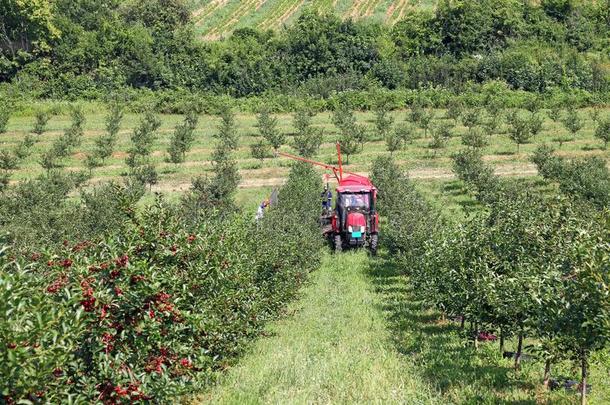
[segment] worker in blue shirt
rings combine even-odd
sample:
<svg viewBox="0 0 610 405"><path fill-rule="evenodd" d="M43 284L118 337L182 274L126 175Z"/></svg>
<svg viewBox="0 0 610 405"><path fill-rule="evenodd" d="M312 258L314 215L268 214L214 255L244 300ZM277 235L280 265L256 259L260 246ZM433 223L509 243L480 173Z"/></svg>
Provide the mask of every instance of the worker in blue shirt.
<svg viewBox="0 0 610 405"><path fill-rule="evenodd" d="M331 209L332 203L332 199L333 195L327 183L321 195L322 199L322 204L324 212L328 213Z"/></svg>

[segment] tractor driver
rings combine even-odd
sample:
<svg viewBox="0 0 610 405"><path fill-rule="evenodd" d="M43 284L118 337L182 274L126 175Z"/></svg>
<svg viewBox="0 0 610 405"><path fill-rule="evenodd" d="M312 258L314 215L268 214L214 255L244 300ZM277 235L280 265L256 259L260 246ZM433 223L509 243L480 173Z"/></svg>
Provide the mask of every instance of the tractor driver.
<svg viewBox="0 0 610 405"><path fill-rule="evenodd" d="M356 208L364 208L366 205L366 200L364 196L359 194L353 194L349 196L347 203L348 208L349 207Z"/></svg>

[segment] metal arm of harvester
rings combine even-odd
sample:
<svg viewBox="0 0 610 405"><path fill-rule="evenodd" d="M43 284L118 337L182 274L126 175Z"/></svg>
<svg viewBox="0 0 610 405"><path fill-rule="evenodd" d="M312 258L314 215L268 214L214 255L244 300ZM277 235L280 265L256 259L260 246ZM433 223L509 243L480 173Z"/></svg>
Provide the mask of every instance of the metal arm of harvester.
<svg viewBox="0 0 610 405"><path fill-rule="evenodd" d="M283 152L276 152L278 155L295 160L305 162L313 165L322 167L328 170L332 170L334 175L338 182L342 182L344 173L360 177L363 177L356 173L345 171L343 170L342 163L341 151L339 142L336 143L338 157L338 161L339 167L315 161Z"/></svg>

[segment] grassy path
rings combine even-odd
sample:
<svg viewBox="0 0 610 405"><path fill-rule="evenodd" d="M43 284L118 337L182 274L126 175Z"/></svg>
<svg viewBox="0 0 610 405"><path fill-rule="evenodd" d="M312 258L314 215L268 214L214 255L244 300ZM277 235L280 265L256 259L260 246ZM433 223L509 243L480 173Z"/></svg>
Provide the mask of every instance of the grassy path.
<svg viewBox="0 0 610 405"><path fill-rule="evenodd" d="M354 252L335 256L326 256L320 270L312 274L311 284L304 290L302 297L290 307L294 315L270 326L271 337L259 340L237 367L229 372L215 389L199 398L202 403L250 404L255 403L381 403L435 403L428 388L405 358L398 353L391 341L382 309L381 296L376 293L369 277L369 260L364 252Z"/></svg>

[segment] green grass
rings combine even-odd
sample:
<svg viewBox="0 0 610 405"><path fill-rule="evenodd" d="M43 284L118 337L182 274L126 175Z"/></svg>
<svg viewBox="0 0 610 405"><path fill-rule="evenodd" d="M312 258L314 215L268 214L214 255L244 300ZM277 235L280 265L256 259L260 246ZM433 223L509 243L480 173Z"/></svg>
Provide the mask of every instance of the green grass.
<svg viewBox="0 0 610 405"><path fill-rule="evenodd" d="M218 386L198 398L198 402L228 404L283 403L297 404L314 403L431 403L435 401L423 378L416 373L408 359L398 353L392 345L382 308L381 296L376 294L367 275L368 260L365 252L350 252L338 256L326 255L321 268L311 275L311 283L302 291L302 298L289 307L288 312L291 316L268 327L268 337L260 339L238 365L222 378Z"/></svg>
<svg viewBox="0 0 610 405"><path fill-rule="evenodd" d="M440 315L414 300L407 276L385 257L371 259L363 252L352 251L337 256L326 254L320 269L312 274L310 283L303 291L300 299L289 306L287 317L268 326L265 337L258 340L238 364L220 377L218 385L196 398L195 403L236 404L288 403L293 404L318 403L389 403L524 404L547 403L571 404L579 400L576 394L559 391L546 392L541 385L543 365L540 361L524 362L518 375L514 372L511 360L503 359L496 343L484 343L476 351L456 322L441 320ZM610 387L606 383L608 369L597 363L592 369L590 404L601 404L610 402ZM568 361L553 367L554 375L568 376L577 379L577 373ZM514 350L513 342L508 341L506 350Z"/></svg>

